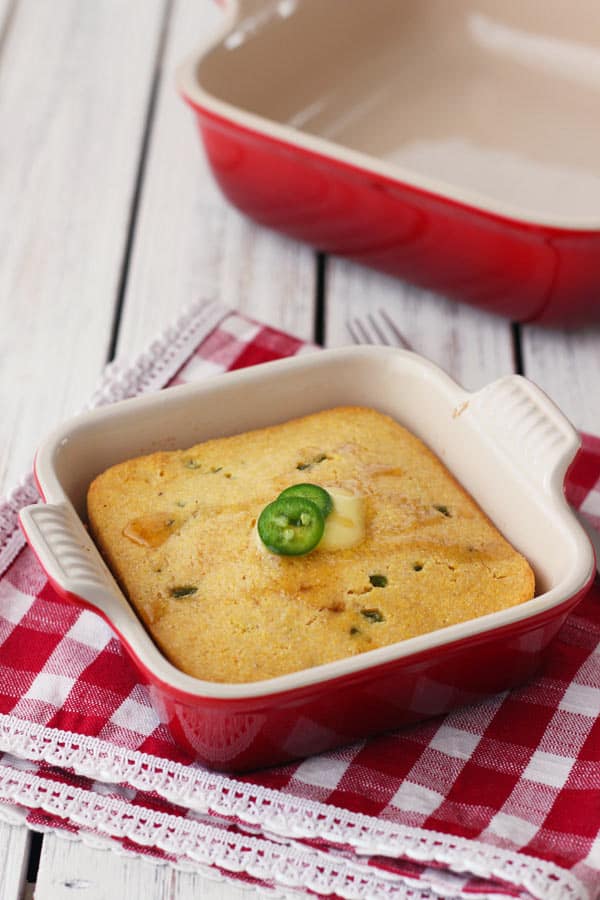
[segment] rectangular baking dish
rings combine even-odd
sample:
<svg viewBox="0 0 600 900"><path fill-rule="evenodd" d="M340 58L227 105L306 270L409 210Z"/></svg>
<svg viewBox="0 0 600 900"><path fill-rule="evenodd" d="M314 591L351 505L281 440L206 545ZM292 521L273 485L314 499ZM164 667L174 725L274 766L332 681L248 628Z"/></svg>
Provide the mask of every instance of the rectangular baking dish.
<svg viewBox="0 0 600 900"><path fill-rule="evenodd" d="M343 255L519 321L574 325L600 316L600 6L595 0L531 2L504 0L332 0L230 0L221 33L183 65L179 73L179 88L195 113L210 165L227 199L257 221L308 242L326 252Z"/></svg>
<svg viewBox="0 0 600 900"><path fill-rule="evenodd" d="M178 741L205 763L221 769L246 770L312 754L439 713L522 682L537 670L549 643L573 605L583 596L594 575L594 556L588 539L563 497L564 475L580 444L576 433L544 393L520 376L509 376L469 395L433 364L410 352L389 348L362 347L328 351L260 365L196 384L173 388L85 413L54 432L39 450L34 471L46 503L26 508L20 513L23 530L54 586L62 594L99 612L117 633L150 690L154 704ZM536 573L537 597L524 604L356 656L272 679L244 684L209 683L187 676L172 666L155 646L107 568L85 528L86 489L97 474L116 462L159 449L183 448L203 440L273 424L336 405L366 405L388 414L420 436L437 454L512 543L528 558Z"/></svg>

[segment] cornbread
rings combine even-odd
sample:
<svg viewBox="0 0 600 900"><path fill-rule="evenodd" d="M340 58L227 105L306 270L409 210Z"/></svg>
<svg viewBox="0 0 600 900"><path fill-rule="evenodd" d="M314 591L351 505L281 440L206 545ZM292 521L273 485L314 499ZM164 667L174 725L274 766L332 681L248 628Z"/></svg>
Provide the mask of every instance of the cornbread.
<svg viewBox="0 0 600 900"><path fill-rule="evenodd" d="M247 682L268 678L359 653L524 602L534 596L534 575L528 563L504 538L424 443L390 418L371 409L344 406L275 426L199 444L186 450L156 453L114 465L94 480L87 495L90 529L106 560L158 646L175 666L197 678L220 682ZM263 547L255 527L261 511L287 487L300 482L314 483L329 491L360 498L363 520L358 544L342 549L316 549L303 556L279 556Z"/></svg>

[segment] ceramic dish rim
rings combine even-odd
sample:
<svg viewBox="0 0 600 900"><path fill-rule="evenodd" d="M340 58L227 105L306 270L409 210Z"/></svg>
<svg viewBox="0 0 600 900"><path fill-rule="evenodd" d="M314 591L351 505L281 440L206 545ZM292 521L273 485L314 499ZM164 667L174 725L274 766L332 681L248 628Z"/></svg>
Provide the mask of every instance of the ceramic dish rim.
<svg viewBox="0 0 600 900"><path fill-rule="evenodd" d="M554 484L548 491L548 502L554 501L553 512L572 535L578 552L574 575L523 604L511 607L356 655L261 681L239 683L209 682L187 675L171 664L158 648L121 591L111 599L121 606L126 605L131 634L114 624L111 616L83 595L77 594L83 605L97 610L120 636L138 665L169 689L186 694L190 699L241 700L280 694L359 675L384 665L397 663L422 653L494 632L568 604L594 579L595 560L589 539L574 513L563 499L561 486ZM56 449L70 434L91 422L100 423L128 409L132 412L188 394L190 398L217 393L227 385L244 384L268 370L275 378L282 369L293 370L326 362L327 358L358 359L393 354L412 359L413 364L438 381L440 394L444 390L459 403L475 395L464 391L440 368L413 352L394 348L354 347L323 351L261 364L205 380L134 398L87 412L71 419L50 434L37 453L35 464L36 478L49 507L68 506L80 523L84 523L74 508L54 469L53 458ZM63 594L70 594L44 565L47 573ZM519 375L510 375L487 386L506 380L525 380ZM30 543L27 524L22 518L21 524ZM97 547L89 536L89 541L101 561ZM513 464L512 477L516 480L517 474ZM28 507L34 512L41 507Z"/></svg>
<svg viewBox="0 0 600 900"><path fill-rule="evenodd" d="M214 36L202 42L199 47L182 62L176 71L176 83L181 95L194 110L218 116L229 126L235 125L259 137L273 140L293 149L298 149L320 157L331 163L385 178L401 187L418 190L438 200L460 205L473 212L507 221L515 225L568 233L573 232L600 238L600 217L596 219L585 217L579 219L567 216L552 216L532 213L495 200L478 191L461 188L444 181L416 173L396 163L389 163L367 154L253 113L222 100L202 88L197 77L197 70L205 56L217 48L236 24L243 7L243 0L229 0L224 4L225 20Z"/></svg>

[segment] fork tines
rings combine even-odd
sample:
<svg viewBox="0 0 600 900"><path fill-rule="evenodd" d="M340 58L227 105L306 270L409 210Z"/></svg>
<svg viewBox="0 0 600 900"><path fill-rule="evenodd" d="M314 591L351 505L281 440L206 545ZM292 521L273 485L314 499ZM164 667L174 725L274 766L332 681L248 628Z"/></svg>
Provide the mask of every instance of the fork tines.
<svg viewBox="0 0 600 900"><path fill-rule="evenodd" d="M411 350L411 346L389 314L382 307L377 310L362 317L357 317L347 321L347 327L354 343L393 346Z"/></svg>

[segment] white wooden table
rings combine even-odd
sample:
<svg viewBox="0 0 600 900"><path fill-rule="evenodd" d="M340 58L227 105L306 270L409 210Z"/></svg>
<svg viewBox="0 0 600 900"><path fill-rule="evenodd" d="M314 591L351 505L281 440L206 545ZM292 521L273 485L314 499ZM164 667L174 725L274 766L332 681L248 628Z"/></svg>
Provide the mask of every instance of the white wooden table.
<svg viewBox="0 0 600 900"><path fill-rule="evenodd" d="M212 297L295 334L334 346L348 343L347 318L382 306L391 312L414 349L435 360L468 388L474 388L518 368L547 390L579 428L600 433L600 328L568 334L512 325L337 259L326 258L253 225L225 204L212 181L198 143L192 117L174 90L175 64L218 26L219 8L204 0L0 0L0 490L4 493L26 469L39 438L55 423L79 409L93 388L101 368L115 353L135 355L187 303L200 296ZM124 857L52 836L32 836L19 825L0 825L0 897L9 900L35 895L36 900L62 900L77 893L88 900L111 898L238 898L246 893L194 875Z"/></svg>

